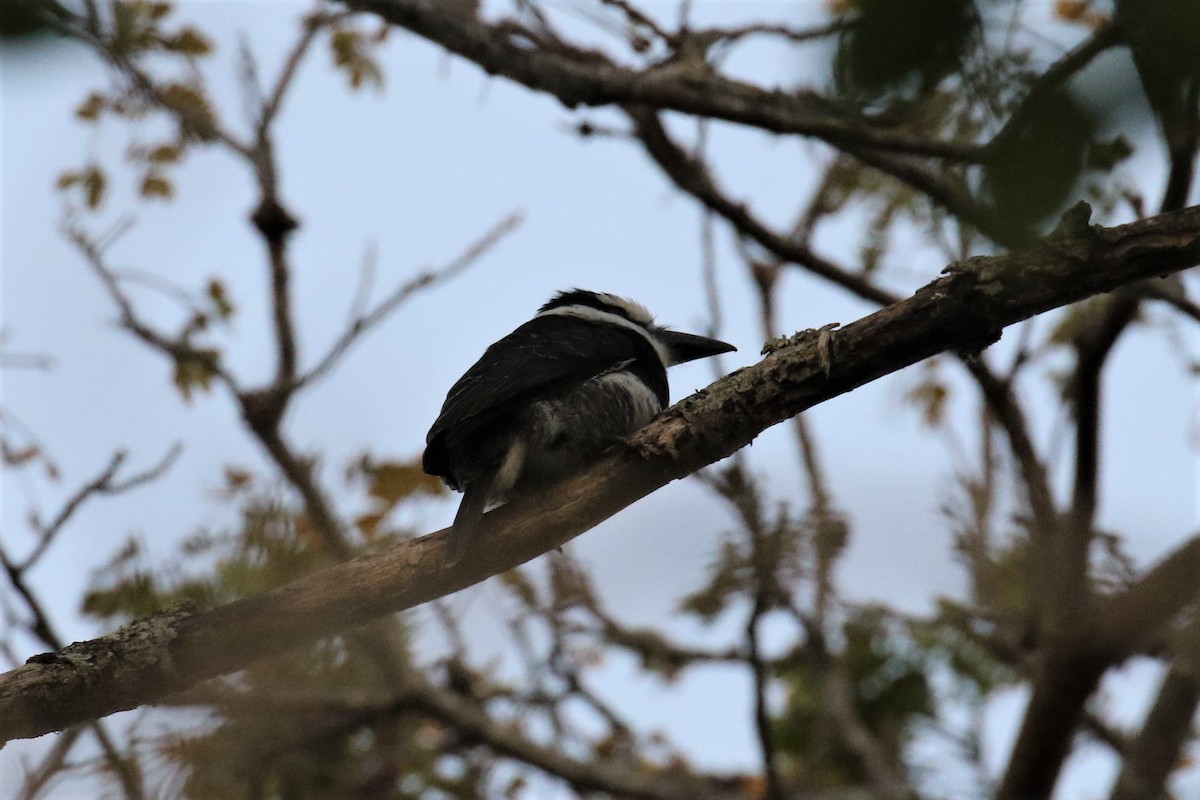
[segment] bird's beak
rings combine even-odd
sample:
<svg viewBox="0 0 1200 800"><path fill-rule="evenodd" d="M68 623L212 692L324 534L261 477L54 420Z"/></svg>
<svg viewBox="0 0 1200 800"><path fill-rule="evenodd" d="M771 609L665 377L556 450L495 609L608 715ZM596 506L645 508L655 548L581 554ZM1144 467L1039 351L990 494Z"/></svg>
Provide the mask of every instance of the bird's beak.
<svg viewBox="0 0 1200 800"><path fill-rule="evenodd" d="M671 364L678 364L737 350L734 346L722 341L697 335L663 329L659 329L656 337L666 345L671 355Z"/></svg>

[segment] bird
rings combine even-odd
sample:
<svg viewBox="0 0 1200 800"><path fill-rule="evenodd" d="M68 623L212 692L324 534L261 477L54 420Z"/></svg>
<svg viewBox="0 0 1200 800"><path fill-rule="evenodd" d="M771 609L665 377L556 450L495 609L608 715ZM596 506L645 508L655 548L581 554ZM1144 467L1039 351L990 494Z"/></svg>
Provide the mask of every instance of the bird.
<svg viewBox="0 0 1200 800"><path fill-rule="evenodd" d="M457 564L471 545L474 531L487 508L539 489L581 469L652 420L669 404L667 367L736 350L727 342L658 326L647 309L635 301L609 293L573 289L560 292L544 303L533 317L487 348L482 357L450 388L440 412L427 435L422 461L425 473L440 477L449 487L464 494L451 529L443 565Z"/></svg>

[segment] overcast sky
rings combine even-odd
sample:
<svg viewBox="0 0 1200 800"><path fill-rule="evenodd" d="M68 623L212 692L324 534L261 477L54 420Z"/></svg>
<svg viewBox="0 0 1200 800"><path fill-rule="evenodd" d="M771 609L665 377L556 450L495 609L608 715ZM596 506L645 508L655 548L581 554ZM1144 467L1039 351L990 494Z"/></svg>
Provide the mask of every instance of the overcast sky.
<svg viewBox="0 0 1200 800"><path fill-rule="evenodd" d="M340 369L300 400L286 423L295 443L321 452L331 481L364 449L390 459L416 457L448 387L492 341L517 326L556 290L578 286L632 296L673 327L701 331L708 323L700 276L699 209L676 194L632 143L610 139L581 140L568 129L579 117L550 100L498 80L398 31L382 52L387 87L350 94L321 47L301 70L278 133L284 199L303 222L293 248L303 360L310 364L344 325L366 253L377 254L377 295L420 270L447 263L500 218L520 210L525 223L461 278L422 294L355 349ZM185 404L170 383L170 365L114 328L114 310L83 262L57 231L62 205L53 187L56 175L95 156L115 168L130 138L119 123L95 129L73 121L70 109L106 80L96 61L72 48L44 47L0 54L0 309L9 350L51 355L54 369L3 371L2 408L33 430L63 470L60 486L5 471L1 536L10 547L28 544L23 523L31 506L52 511L65 493L97 473L115 449L127 449L133 468L151 465L176 440L186 449L167 477L148 488L89 506L34 576L66 638L75 640L101 632L73 614L91 571L132 532L141 532L155 557L165 557L184 534L230 518L213 494L225 465L265 466L228 400L218 391ZM900 400L918 376L907 370L809 412L838 504L849 513L855 535L839 576L848 594L921 612L940 594L961 592L962 580L937 509L952 487L949 451ZM168 206L132 202L133 172L114 170L114 192L95 227L136 209L137 225L111 252L114 266L148 271L195 289L214 275L226 281L239 310L227 340L227 363L248 383L273 367L265 310L265 259L246 218L256 198L246 169L221 151L194 154L176 174L178 195ZM1196 526L1194 389L1179 359L1165 353L1156 334L1127 336L1109 370L1103 525L1128 534L1130 547L1143 562L1162 554ZM698 484L670 485L582 537L575 546L618 615L632 623L667 623L682 634L701 633L671 612L679 595L697 585L728 515ZM720 670L700 671L671 694L616 662L597 682L649 727L666 726L700 763L720 769L754 767L748 684ZM825 154L818 146L716 126L711 141L726 180L768 218L782 224L794 213ZM182 11L219 43L207 69L218 104L241 131L235 77L237 36L246 36L266 76L273 76L307 5L261 2L187 2ZM720 335L740 348L723 362L728 370L755 362L762 342L753 315L753 292L722 231L718 264L725 323ZM853 320L872 309L799 274L785 277L780 323L788 331ZM780 496L804 502L790 432L784 426L764 433L750 450L751 461ZM762 47L739 60L735 68L793 83L819 70L819 51L808 61ZM699 3L696 12L714 19L765 14L817 18L821 4ZM1110 686L1109 701L1133 723L1155 670L1136 664ZM482 585L453 598L483 649L491 647L487 606L499 590ZM1095 796L1112 778L1105 758L1078 759L1062 797ZM892 258L894 288L913 288L942 267L930 252ZM992 742L1000 764L1022 697L1016 692L997 701ZM858 230L838 224L818 242L831 254L852 261ZM675 400L713 379L702 362L672 371ZM432 530L450 522L453 502L414 511L417 528ZM1062 412L1049 396L1041 398L1038 438L1051 442ZM1160 179L1153 154L1133 167L1153 197ZM172 307L151 293L137 295L157 320L171 320ZM19 744L0 753L0 775L22 751ZM1186 779L1200 792L1200 768Z"/></svg>

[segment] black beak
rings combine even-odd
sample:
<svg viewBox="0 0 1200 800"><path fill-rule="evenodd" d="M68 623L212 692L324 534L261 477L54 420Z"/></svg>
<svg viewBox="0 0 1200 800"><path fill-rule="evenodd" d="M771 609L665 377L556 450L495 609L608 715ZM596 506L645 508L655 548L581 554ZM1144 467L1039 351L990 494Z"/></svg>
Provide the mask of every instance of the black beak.
<svg viewBox="0 0 1200 800"><path fill-rule="evenodd" d="M691 334L664 329L657 329L656 334L657 338L666 345L671 355L671 365L680 364L690 361L736 350L734 346L719 340Z"/></svg>

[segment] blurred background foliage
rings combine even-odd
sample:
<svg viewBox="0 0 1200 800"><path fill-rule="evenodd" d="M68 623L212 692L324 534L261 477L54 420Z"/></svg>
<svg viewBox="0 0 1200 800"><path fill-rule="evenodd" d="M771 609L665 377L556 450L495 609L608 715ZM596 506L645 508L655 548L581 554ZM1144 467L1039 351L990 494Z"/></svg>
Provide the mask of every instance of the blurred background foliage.
<svg viewBox="0 0 1200 800"><path fill-rule="evenodd" d="M435 605L433 619L451 654L428 664L410 651L417 624L408 616L391 623L402 661L382 667L377 633L354 632L273 658L179 697L189 724L131 735L127 750L141 760L140 771L170 775L158 797L319 799L530 796L522 755L447 719L396 696L396 671L421 670L431 685L489 715L496 725L583 760L607 761L660 778L702 775L705 788L755 797L852 797L836 792L872 784L872 753L906 773L911 743L952 705L977 723L994 693L1027 680L1037 618L1028 515L998 484L1011 463L989 450L958 475L957 494L945 512L968 583L965 598L943 598L930 616L840 598L833 573L853 529L846 514L815 490L804 503L769 496L765 481L745 462L710 470L702 478L737 520L713 554L705 583L679 600L679 613L702 630L736 619L748 633L726 652L682 645L671 631L630 628L613 618L568 552L502 577L514 606L505 613L521 670L475 662L453 615ZM907 181L876 167L868 148L851 144L829 157L798 230L850 209L864 218L855 273L874 278L896 257L897 234L915 231L950 260L1029 241L1082 196L1106 213L1145 212L1138 187L1121 169L1142 146L1146 108L1170 155L1195 158L1200 77L1200 5L1188 0L1058 1L1051 16L1077 31L1085 55L1121 45L1132 58L1109 65L1099 90L1055 73L1030 37L1016 37L1021 4L1004 0L839 0L830 4L829 86L818 87L831 115L952 145L979 144L986 157L943 161L936 178L952 199L922 191L923 176ZM179 167L196 149L230 147L229 122L210 94L201 65L218 45L169 3L126 0L60 5L52 0L4 0L0 29L4 48L49 46L93 12L92 44L122 76L80 99L76 121L131 132L124 162L67 164L56 183L75 222L106 208L115 181L125 181L146 204L172 201ZM80 611L104 628L181 604L205 609L276 588L336 561L310 512L284 480L229 466L218 501L237 510L236 526L197 530L167 561L151 561L136 537L97 571ZM724 662L749 670L764 688L759 733L779 773L707 776L660 737L632 731L580 677L625 654L667 684L698 663ZM363 454L348 468L337 493L355 497L360 511L345 528L358 553L420 534L396 521L407 508L445 492L414 463ZM213 333L240 310L222 278L214 277L188 296L176 330L173 379L184 401L219 386L226 359ZM347 15L331 3L317 7L300 22L300 36L318 37L351 90L381 86L388 77L375 54L388 37L378 21ZM1068 311L1053 331L1020 352L1063 397L1072 388L1053 352L1067 348L1108 303L1100 299ZM906 398L935 433L950 436L944 412L953 392L942 361L929 363ZM1124 588L1136 572L1118 537L1103 535L1089 578L1100 589ZM634 45L651 30L650 18L616 3L587 4L589 14L616 13ZM787 647L768 656L758 650L756 627L766 619L787 621ZM38 460L8 427L3 430L7 467L18 470ZM530 31L551 30L539 4L520 2L510 12ZM982 761L979 726L954 734L962 757ZM748 252L747 266L767 294L773 265ZM997 421L981 414L982 446L996 448ZM844 732L859 723L876 748L868 753ZM78 224L75 235L85 253L101 251ZM154 139L140 138L150 119L159 121ZM1183 177L1181 206L1190 188L1190 168Z"/></svg>

